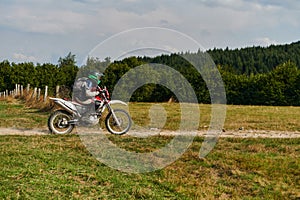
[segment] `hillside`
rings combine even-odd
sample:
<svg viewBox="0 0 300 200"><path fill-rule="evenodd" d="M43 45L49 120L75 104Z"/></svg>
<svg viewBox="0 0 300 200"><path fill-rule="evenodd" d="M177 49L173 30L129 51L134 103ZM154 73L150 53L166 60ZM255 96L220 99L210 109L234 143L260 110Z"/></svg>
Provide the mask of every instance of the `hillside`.
<svg viewBox="0 0 300 200"><path fill-rule="evenodd" d="M241 74L248 74L246 75L261 73L265 73L270 71L279 65L285 62L290 61L296 64L299 69L300 63L300 41L294 43L282 45L272 45L268 47L259 47L261 46L254 47L250 47L238 49L213 49L207 51L211 56L216 64L224 67L236 73Z"/></svg>

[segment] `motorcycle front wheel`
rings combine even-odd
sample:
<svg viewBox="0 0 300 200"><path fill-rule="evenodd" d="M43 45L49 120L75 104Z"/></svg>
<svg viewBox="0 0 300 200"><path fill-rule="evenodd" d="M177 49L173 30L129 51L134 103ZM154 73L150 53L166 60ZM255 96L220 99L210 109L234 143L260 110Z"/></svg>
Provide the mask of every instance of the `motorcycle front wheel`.
<svg viewBox="0 0 300 200"><path fill-rule="evenodd" d="M53 112L48 119L48 129L49 129L51 133L58 134L67 134L73 131L74 126L75 125L67 123L72 119L72 116L67 112L62 110L58 110L58 111Z"/></svg>
<svg viewBox="0 0 300 200"><path fill-rule="evenodd" d="M112 112L111 112L108 114L105 120L105 124L108 131L113 134L118 135L122 135L129 131L129 130L131 127L132 122L130 117L128 113L124 110L120 109L114 109L112 114ZM116 118L116 119L114 118L115 116Z"/></svg>

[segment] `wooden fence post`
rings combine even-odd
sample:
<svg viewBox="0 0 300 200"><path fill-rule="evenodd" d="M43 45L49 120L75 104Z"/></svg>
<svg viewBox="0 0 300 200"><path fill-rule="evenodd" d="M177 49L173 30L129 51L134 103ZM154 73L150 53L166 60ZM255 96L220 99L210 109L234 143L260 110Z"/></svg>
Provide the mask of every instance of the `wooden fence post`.
<svg viewBox="0 0 300 200"><path fill-rule="evenodd" d="M20 94L22 97L24 93L23 90L23 85L21 85L21 89Z"/></svg>
<svg viewBox="0 0 300 200"><path fill-rule="evenodd" d="M29 94L30 86L30 84L27 84L26 93Z"/></svg>
<svg viewBox="0 0 300 200"><path fill-rule="evenodd" d="M38 90L37 100L38 102L40 98L41 90L39 87Z"/></svg>
<svg viewBox="0 0 300 200"><path fill-rule="evenodd" d="M35 87L31 97L31 99L35 99L37 92L37 87Z"/></svg>
<svg viewBox="0 0 300 200"><path fill-rule="evenodd" d="M21 96L21 84L18 84L18 94L16 95Z"/></svg>
<svg viewBox="0 0 300 200"><path fill-rule="evenodd" d="M48 86L45 86L44 100L44 102L46 102L48 93Z"/></svg>
<svg viewBox="0 0 300 200"><path fill-rule="evenodd" d="M58 98L59 98L59 92L60 86L58 85L56 86L56 90L55 97Z"/></svg>
<svg viewBox="0 0 300 200"><path fill-rule="evenodd" d="M15 84L14 97L18 95L18 84Z"/></svg>

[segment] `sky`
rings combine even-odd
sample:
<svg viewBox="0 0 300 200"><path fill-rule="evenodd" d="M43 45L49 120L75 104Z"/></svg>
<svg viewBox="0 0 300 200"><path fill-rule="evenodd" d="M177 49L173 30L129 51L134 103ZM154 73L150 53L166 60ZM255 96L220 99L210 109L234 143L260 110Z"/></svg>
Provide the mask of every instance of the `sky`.
<svg viewBox="0 0 300 200"><path fill-rule="evenodd" d="M267 46L273 44L288 44L300 40L300 0L294 0L174 0L68 0L0 0L0 61L5 60L12 62L57 63L59 57L64 57L70 52L76 55L77 63L81 63L91 50L104 41L121 32L138 28L149 27L159 27L176 31L186 35L199 43L204 49L223 48L228 47L232 49L253 46ZM112 47L105 52L110 55ZM113 49L118 48L116 44Z"/></svg>

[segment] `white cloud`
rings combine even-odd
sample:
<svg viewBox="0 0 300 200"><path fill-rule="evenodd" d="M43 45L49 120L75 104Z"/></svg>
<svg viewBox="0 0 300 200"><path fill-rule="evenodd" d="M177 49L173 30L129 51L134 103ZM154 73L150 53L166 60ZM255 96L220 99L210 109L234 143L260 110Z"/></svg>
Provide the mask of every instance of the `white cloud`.
<svg viewBox="0 0 300 200"><path fill-rule="evenodd" d="M7 9L2 11L2 15L4 15L0 20L0 25L10 27L21 31L28 32L40 33L53 34L57 34L70 33L70 32L82 30L87 19L88 15L75 12L71 10L67 10L57 9L49 7L49 10L44 10L37 7L35 10L34 7L26 6L21 6L13 5Z"/></svg>
<svg viewBox="0 0 300 200"><path fill-rule="evenodd" d="M224 8L232 10L245 11L249 11L253 10L258 11L264 10L262 11L270 11L278 9L278 5L261 2L253 0L201 0L201 2L205 5L209 7L218 8Z"/></svg>
<svg viewBox="0 0 300 200"><path fill-rule="evenodd" d="M13 58L17 60L17 61L24 62L36 62L37 60L38 59L33 56L28 56L21 53L14 53L13 56Z"/></svg>
<svg viewBox="0 0 300 200"><path fill-rule="evenodd" d="M300 1L296 0L284 0L286 1L278 0L202 0L198 1L200 2L207 6L212 7L218 7L227 8L235 10L258 10L270 11L274 10L283 9L296 10L300 8Z"/></svg>
<svg viewBox="0 0 300 200"><path fill-rule="evenodd" d="M278 42L267 37L263 37L255 39L254 43L257 45L262 46L269 46L273 44L274 45L278 44Z"/></svg>
<svg viewBox="0 0 300 200"><path fill-rule="evenodd" d="M285 1L279 0L245 0L243 1L250 2L256 2L254 3L259 4L266 7L270 6L274 6L283 9L294 10L298 10L300 7L300 2L297 0L283 0Z"/></svg>
<svg viewBox="0 0 300 200"><path fill-rule="evenodd" d="M19 1L13 0L0 2L0 28L2 35L0 39L1 47L0 58L4 58L23 48L22 55L34 55L39 59L66 55L69 51L83 55L90 50L100 42L117 33L131 28L155 26L174 29L191 36L207 48L232 46L233 47L251 46L255 44L267 45L273 42L282 43L299 39L300 15L300 0L288 0L284 1L276 0L193 0L189 1L173 0L152 1L132 0L113 0L109 1L97 0L69 0L56 2L49 0L29 0ZM13 59L21 59L22 57L16 55Z"/></svg>

